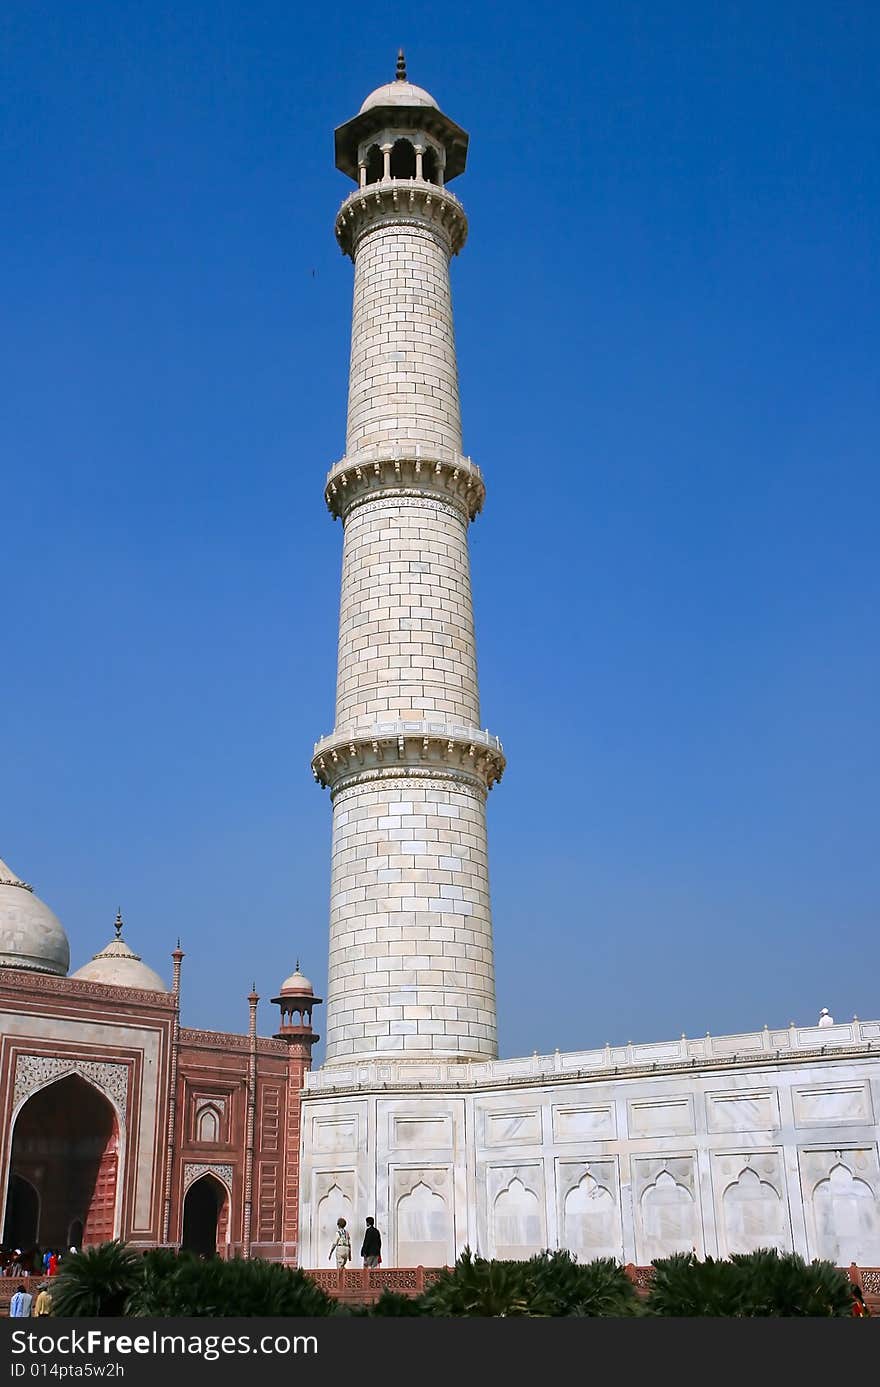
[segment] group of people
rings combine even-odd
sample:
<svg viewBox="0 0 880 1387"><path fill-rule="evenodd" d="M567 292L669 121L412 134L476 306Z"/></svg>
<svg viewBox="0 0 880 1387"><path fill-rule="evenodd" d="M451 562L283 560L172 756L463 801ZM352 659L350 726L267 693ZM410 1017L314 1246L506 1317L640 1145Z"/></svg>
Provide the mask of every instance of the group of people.
<svg viewBox="0 0 880 1387"><path fill-rule="evenodd" d="M57 1274L64 1256L68 1254L57 1248L42 1250L38 1247L27 1249L8 1247L4 1245L0 1250L0 1268L3 1276L19 1277L28 1275L41 1274L51 1277ZM69 1255L75 1255L77 1250L76 1246L70 1246Z"/></svg>
<svg viewBox="0 0 880 1387"><path fill-rule="evenodd" d="M49 1279L57 1275L65 1256L76 1255L78 1250L74 1245L66 1252L57 1248L41 1249L37 1247L27 1250L3 1247L0 1254L3 1276L20 1278L41 1275L48 1279L41 1281L35 1293L25 1285L20 1286L11 1297L9 1313L11 1318L48 1316L52 1314L52 1298Z"/></svg>
<svg viewBox="0 0 880 1387"><path fill-rule="evenodd" d="M361 1252L364 1267L374 1268L381 1265L381 1235L372 1217L367 1217ZM337 1269L343 1269L352 1258L352 1245L345 1218L341 1217L337 1220L336 1232L329 1254L330 1259L335 1258Z"/></svg>
<svg viewBox="0 0 880 1387"><path fill-rule="evenodd" d="M52 1307L53 1303L48 1281L44 1281L40 1285L35 1297L30 1291L22 1287L17 1290L12 1297L9 1312L10 1318L51 1316L53 1312Z"/></svg>

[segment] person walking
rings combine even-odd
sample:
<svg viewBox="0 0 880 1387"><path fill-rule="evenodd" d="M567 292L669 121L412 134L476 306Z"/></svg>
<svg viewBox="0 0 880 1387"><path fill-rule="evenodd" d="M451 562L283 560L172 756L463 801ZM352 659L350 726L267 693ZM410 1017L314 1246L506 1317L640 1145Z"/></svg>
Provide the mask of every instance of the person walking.
<svg viewBox="0 0 880 1387"><path fill-rule="evenodd" d="M35 1317L52 1315L52 1297L48 1289L48 1283L45 1282L41 1284L33 1309L33 1314Z"/></svg>
<svg viewBox="0 0 880 1387"><path fill-rule="evenodd" d="M351 1239L347 1230L345 1218L340 1217L337 1221L336 1233L329 1254L331 1259L335 1256L337 1270L342 1270L351 1259Z"/></svg>
<svg viewBox="0 0 880 1387"><path fill-rule="evenodd" d="M59 1257L57 1251L52 1250L49 1255L47 1268L47 1272L50 1277L54 1276L57 1274L59 1267Z"/></svg>
<svg viewBox="0 0 880 1387"><path fill-rule="evenodd" d="M25 1289L18 1289L12 1297L10 1304L10 1309L9 1313L10 1317L30 1317L32 1308L33 1298L32 1294Z"/></svg>
<svg viewBox="0 0 880 1387"><path fill-rule="evenodd" d="M364 1268L375 1268L381 1264L381 1235L374 1222L373 1217L367 1217L364 1237L361 1252Z"/></svg>

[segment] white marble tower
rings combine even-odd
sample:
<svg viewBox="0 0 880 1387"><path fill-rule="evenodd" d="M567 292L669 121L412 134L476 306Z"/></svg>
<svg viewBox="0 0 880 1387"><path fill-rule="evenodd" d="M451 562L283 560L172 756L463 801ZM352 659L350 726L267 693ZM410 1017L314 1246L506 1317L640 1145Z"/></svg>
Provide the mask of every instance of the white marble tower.
<svg viewBox="0 0 880 1387"><path fill-rule="evenodd" d="M483 503L484 487L478 468L463 454L448 262L464 243L468 225L461 205L445 185L464 169L468 135L441 113L431 94L408 82L401 53L396 78L367 97L357 116L336 130L336 164L359 184L336 215L336 237L355 268L346 454L328 473L327 507L344 525L335 730L315 746L313 774L332 793L333 831L326 1063L368 1058L482 1060L496 1056L496 1015L485 815L486 795L505 767L500 742L481 727L466 529Z"/></svg>

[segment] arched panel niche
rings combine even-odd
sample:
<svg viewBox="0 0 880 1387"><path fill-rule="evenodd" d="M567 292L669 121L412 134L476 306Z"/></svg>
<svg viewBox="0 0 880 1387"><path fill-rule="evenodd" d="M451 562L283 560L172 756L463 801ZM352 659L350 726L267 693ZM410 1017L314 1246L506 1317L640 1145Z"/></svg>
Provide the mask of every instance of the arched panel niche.
<svg viewBox="0 0 880 1387"><path fill-rule="evenodd" d="M746 1167L740 1173L737 1179L724 1190L722 1202L726 1248L728 1253L747 1253L763 1248L775 1247L781 1251L788 1247L785 1225L785 1209L781 1197L772 1184L761 1179L753 1169Z"/></svg>
<svg viewBox="0 0 880 1387"><path fill-rule="evenodd" d="M420 1180L412 1190L400 1198L397 1205L396 1230L397 1264L402 1267L418 1266L435 1267L446 1265L452 1261L452 1223L446 1201Z"/></svg>
<svg viewBox="0 0 880 1387"><path fill-rule="evenodd" d="M196 1123L196 1139L199 1143L216 1144L220 1141L221 1123L220 1114L217 1108L212 1105L204 1105L198 1113Z"/></svg>
<svg viewBox="0 0 880 1387"><path fill-rule="evenodd" d="M333 1183L317 1204L313 1248L313 1266L318 1267L327 1266L329 1262L329 1251L336 1234L337 1220L341 1217L345 1218L347 1226L352 1242L352 1255L353 1261L359 1249L360 1244L356 1244L353 1203L349 1197L337 1183Z"/></svg>
<svg viewBox="0 0 880 1387"><path fill-rule="evenodd" d="M698 1244L698 1234L695 1201L689 1190L677 1182L668 1171L663 1171L643 1192L640 1201L646 1260L650 1261L679 1252L690 1252Z"/></svg>
<svg viewBox="0 0 880 1387"><path fill-rule="evenodd" d="M812 1197L818 1256L832 1261L839 1266L849 1266L852 1262L864 1266L880 1266L880 1210L876 1194L868 1182L855 1176L846 1164L839 1162L833 1166L828 1177L815 1186Z"/></svg>
<svg viewBox="0 0 880 1387"><path fill-rule="evenodd" d="M620 1257L622 1252L617 1209L614 1198L610 1191L587 1173L565 1197L563 1224L563 1246L583 1262L602 1257Z"/></svg>
<svg viewBox="0 0 880 1387"><path fill-rule="evenodd" d="M503 1260L525 1260L542 1250L542 1222L538 1197L533 1191L527 1188L519 1178L515 1177L496 1197L492 1211L494 1256Z"/></svg>

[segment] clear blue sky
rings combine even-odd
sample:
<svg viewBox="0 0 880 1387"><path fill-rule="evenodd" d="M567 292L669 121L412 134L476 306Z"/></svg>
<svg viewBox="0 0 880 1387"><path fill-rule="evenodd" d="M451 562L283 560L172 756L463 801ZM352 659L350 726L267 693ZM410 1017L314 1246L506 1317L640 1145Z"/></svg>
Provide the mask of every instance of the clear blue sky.
<svg viewBox="0 0 880 1387"><path fill-rule="evenodd" d="M332 237L333 212L351 185L334 169L332 132L392 70L402 42L411 73L472 136L468 171L454 186L470 214L471 240L453 267L466 447L487 475L488 505L471 532L484 722L503 738L510 768L489 807L502 1054L813 1021L824 1004L839 1017L878 1015L878 598L878 9L873 3L689 3L471 4L434 13L414 4L302 6L283 0L7 3L2 19L3 220L2 389L2 755L0 852L61 915L77 966L106 940L121 903L132 943L163 971L179 933L186 949L184 1020L220 1029L244 1027L251 979L267 999L297 959L325 990L330 804L309 776L311 743L332 726L341 530L324 512L322 477L343 451L351 274Z"/></svg>

